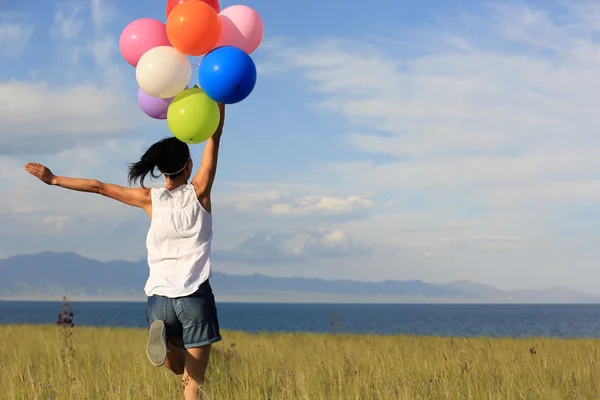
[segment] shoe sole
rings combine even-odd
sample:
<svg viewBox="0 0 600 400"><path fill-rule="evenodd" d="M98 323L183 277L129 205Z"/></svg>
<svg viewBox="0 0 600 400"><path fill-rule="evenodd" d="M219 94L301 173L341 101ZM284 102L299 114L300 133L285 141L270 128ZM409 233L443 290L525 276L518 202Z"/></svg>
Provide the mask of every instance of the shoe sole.
<svg viewBox="0 0 600 400"><path fill-rule="evenodd" d="M166 360L167 354L167 347L165 335L166 331L164 322L159 320L152 323L149 329L149 337L147 345L147 355L150 361L154 366L159 367L163 365Z"/></svg>

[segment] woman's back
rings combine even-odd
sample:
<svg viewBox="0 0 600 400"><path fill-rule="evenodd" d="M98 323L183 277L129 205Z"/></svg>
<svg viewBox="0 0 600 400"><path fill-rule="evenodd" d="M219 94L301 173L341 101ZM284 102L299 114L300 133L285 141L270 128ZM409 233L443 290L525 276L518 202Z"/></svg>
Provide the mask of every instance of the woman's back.
<svg viewBox="0 0 600 400"><path fill-rule="evenodd" d="M152 218L146 241L150 273L145 288L146 296L159 295L173 298L186 296L195 292L203 282L211 276L211 260L212 216L201 206L193 185L185 184L171 191L164 188L155 188L151 189L152 209Z"/></svg>

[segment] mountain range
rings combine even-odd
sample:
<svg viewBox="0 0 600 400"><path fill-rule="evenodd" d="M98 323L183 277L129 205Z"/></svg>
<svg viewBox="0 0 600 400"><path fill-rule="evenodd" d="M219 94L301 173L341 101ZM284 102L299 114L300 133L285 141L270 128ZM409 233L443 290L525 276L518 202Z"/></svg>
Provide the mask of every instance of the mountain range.
<svg viewBox="0 0 600 400"><path fill-rule="evenodd" d="M419 280L368 282L345 280L328 280L309 278L285 278L260 275L232 275L214 271L211 283L218 301L293 302L329 302L386 303L409 302L434 303L446 302L461 303L600 303L600 297L564 287L559 287L542 290L519 290L507 291L465 280L442 284L427 283ZM102 262L71 253L42 252L35 254L20 255L0 260L0 300L56 300L67 294L72 300L98 300L143 301L144 296L142 289L147 277L148 269L145 260L137 262L118 261Z"/></svg>

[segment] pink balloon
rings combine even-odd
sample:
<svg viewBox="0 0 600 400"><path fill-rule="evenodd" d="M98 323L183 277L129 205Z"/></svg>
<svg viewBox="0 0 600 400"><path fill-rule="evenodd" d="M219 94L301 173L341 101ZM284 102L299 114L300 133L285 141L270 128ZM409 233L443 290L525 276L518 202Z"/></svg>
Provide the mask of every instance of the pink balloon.
<svg viewBox="0 0 600 400"><path fill-rule="evenodd" d="M242 49L249 55L256 50L262 41L264 33L264 25L260 16L256 11L249 7L244 5L236 5L225 8L219 15L221 24L221 32L220 37L215 47L228 46L233 46Z"/></svg>
<svg viewBox="0 0 600 400"><path fill-rule="evenodd" d="M120 37L119 45L121 53L125 60L131 65L136 67L139 60L144 53L153 48L160 46L172 46L167 36L166 28L165 24L157 20L149 18L142 18L132 22L124 28Z"/></svg>

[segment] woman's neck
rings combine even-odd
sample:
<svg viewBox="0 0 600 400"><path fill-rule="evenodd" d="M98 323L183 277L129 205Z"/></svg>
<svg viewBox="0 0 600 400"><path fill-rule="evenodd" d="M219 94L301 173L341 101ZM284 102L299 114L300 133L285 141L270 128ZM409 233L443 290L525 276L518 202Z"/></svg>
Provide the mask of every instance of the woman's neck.
<svg viewBox="0 0 600 400"><path fill-rule="evenodd" d="M167 178L166 180L166 184L165 188L170 191L172 191L182 186L183 185L187 184L187 181L182 179L173 179Z"/></svg>

